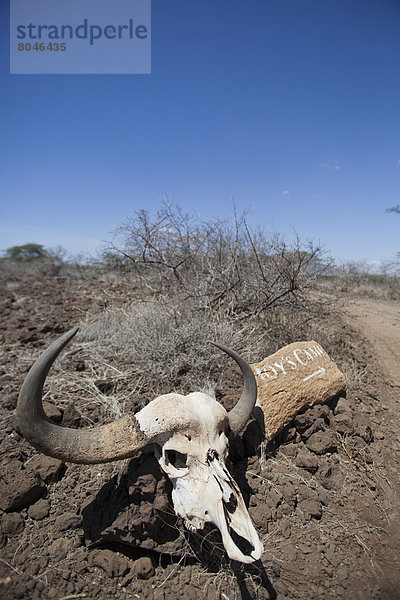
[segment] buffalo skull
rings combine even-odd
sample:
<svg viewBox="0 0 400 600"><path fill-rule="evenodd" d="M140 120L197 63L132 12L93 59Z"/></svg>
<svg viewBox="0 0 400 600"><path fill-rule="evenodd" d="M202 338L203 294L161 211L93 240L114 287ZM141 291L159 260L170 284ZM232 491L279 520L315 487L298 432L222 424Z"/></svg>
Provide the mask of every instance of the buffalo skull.
<svg viewBox="0 0 400 600"><path fill-rule="evenodd" d="M241 369L244 380L243 393L235 407L229 412L213 398L203 393L195 392L185 396L174 393L159 396L134 415L126 415L115 422L90 429L72 429L57 425L45 415L42 405L42 396L45 380L51 366L59 354L77 332L79 328L74 328L58 339L39 357L30 370L21 389L17 409L20 430L27 440L42 453L73 463L96 464L132 457L145 447L151 445L160 466L172 482L172 498L175 511L184 521L186 527L190 530L202 529L206 522L211 522L219 528L228 557L248 564L260 558L263 548L251 520L239 489L226 467L229 440L242 429L250 417L256 401L257 389L255 378L250 366L235 352L220 344L213 343L234 359Z"/></svg>

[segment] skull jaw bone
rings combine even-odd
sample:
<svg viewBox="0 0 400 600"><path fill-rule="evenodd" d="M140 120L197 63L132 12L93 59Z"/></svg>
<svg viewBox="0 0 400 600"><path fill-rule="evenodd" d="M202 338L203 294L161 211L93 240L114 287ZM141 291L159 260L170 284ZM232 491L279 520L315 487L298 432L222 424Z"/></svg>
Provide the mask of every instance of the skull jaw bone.
<svg viewBox="0 0 400 600"><path fill-rule="evenodd" d="M188 475L176 478L170 477L173 485L172 498L175 512L184 519L185 526L191 531L203 529L206 522L212 522L220 531L224 547L230 559L245 563L251 563L259 559L263 552L263 546L252 523L242 496L236 484L230 475L222 461L214 459L208 469L196 469L197 473L192 472ZM230 530L234 530L236 537L242 540L240 549L233 539Z"/></svg>

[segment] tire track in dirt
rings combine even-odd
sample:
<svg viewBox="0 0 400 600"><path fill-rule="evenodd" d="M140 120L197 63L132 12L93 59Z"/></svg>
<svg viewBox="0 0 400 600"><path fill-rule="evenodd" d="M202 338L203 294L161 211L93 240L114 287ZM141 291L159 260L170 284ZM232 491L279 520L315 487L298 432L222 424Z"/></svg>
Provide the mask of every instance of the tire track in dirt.
<svg viewBox="0 0 400 600"><path fill-rule="evenodd" d="M353 300L346 308L345 317L351 327L361 333L368 343L370 351L368 370L372 375L377 392L374 410L375 415L376 431L380 431L379 438L380 456L383 460L382 489L386 492L382 504L387 506L387 525L382 528L382 552L376 556L377 572L377 580L383 598L399 598L400 573L399 569L400 545L398 534L400 527L400 466L398 458L400 454L400 421L399 417L400 401L400 304L396 302L382 301L370 299Z"/></svg>
<svg viewBox="0 0 400 600"><path fill-rule="evenodd" d="M391 385L400 388L400 304L396 302L386 302L369 299L364 300L358 300L345 308L348 315L350 324L364 335L371 347L371 350L376 358L376 365L383 375L387 378L387 382ZM374 364L371 366L374 372Z"/></svg>

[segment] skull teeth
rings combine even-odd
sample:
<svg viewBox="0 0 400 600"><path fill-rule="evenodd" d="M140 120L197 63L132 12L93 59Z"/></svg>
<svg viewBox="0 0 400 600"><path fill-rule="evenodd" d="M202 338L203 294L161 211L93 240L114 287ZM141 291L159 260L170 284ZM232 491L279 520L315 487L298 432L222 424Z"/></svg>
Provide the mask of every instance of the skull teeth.
<svg viewBox="0 0 400 600"><path fill-rule="evenodd" d="M184 525L189 531L194 532L196 531L196 527L188 520L184 520Z"/></svg>

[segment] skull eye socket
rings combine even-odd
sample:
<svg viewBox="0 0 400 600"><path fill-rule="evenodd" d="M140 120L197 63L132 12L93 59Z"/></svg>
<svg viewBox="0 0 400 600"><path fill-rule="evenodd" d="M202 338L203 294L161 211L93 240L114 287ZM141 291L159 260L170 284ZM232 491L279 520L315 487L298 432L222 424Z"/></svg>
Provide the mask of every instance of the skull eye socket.
<svg viewBox="0 0 400 600"><path fill-rule="evenodd" d="M226 425L224 429L221 428L219 431L219 436L222 436L220 435L225 434L226 437L229 438L231 431L231 429L229 425L230 424Z"/></svg>
<svg viewBox="0 0 400 600"><path fill-rule="evenodd" d="M166 464L170 464L177 469L186 468L187 466L186 462L187 460L187 454L180 453L179 451L173 450L165 450L165 460Z"/></svg>

